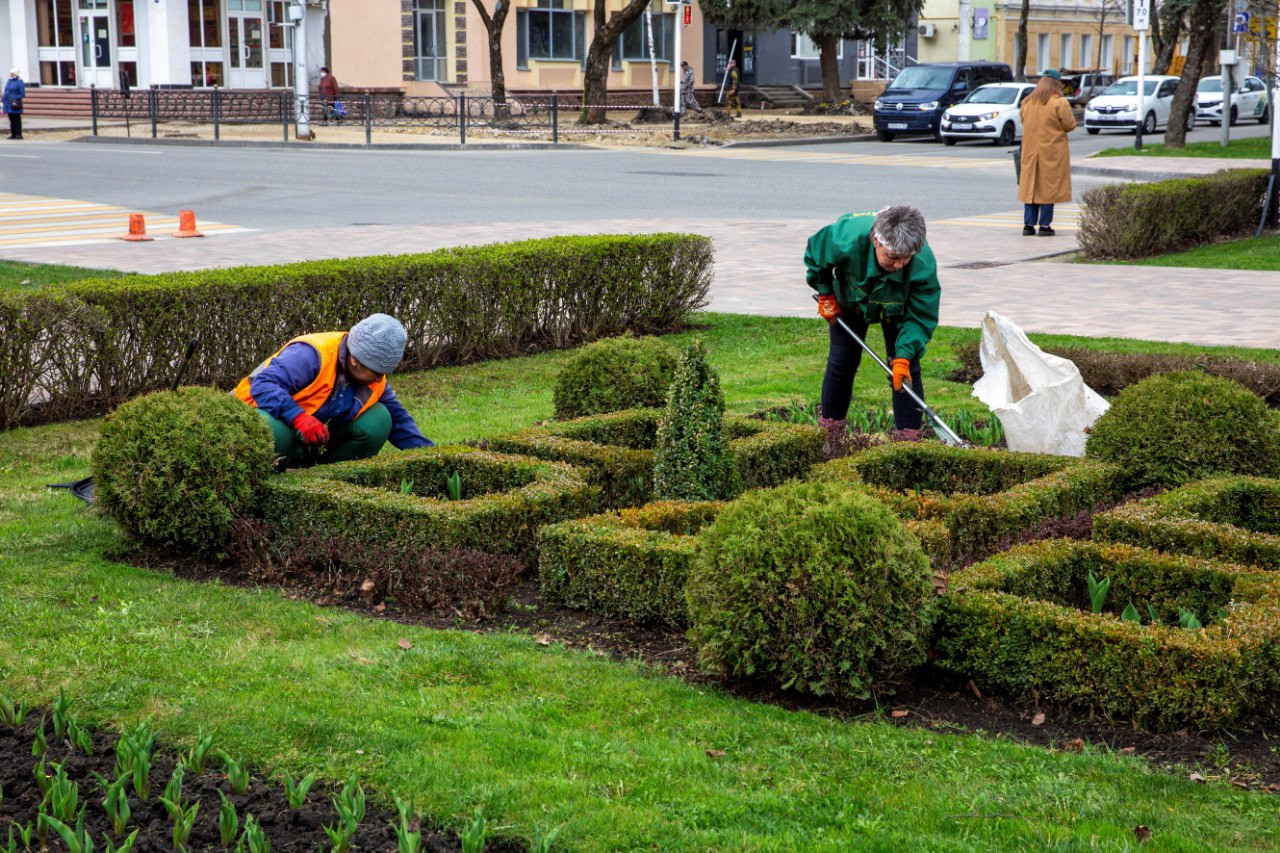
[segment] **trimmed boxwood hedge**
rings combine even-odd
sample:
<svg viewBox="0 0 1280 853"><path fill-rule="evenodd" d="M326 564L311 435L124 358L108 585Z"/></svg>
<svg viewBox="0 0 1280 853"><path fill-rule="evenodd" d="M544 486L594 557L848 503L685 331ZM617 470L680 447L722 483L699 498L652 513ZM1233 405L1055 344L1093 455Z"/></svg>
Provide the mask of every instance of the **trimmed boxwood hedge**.
<svg viewBox="0 0 1280 853"><path fill-rule="evenodd" d="M271 479L266 489L264 518L291 531L314 531L358 542L372 538L405 547L445 550L459 548L516 556L532 566L540 526L599 511L599 489L586 483L582 471L566 464L482 451L466 447L440 447L378 455L372 459L318 466ZM461 478L462 500L448 500L445 483L455 471Z"/></svg>
<svg viewBox="0 0 1280 853"><path fill-rule="evenodd" d="M578 465L588 470L588 481L601 488L606 508L635 507L654 499L654 452L661 409L633 409L624 411L554 423L487 440L488 446L499 451L521 454ZM825 432L816 426L763 421L742 416L727 416L725 422L738 480L743 490L773 486L805 474L811 466L820 461Z"/></svg>
<svg viewBox="0 0 1280 853"><path fill-rule="evenodd" d="M1122 505L1094 518L1094 538L1101 541L1124 542L1171 552L1218 559L1280 571L1280 480L1239 476L1225 476L1198 481L1159 496Z"/></svg>
<svg viewBox="0 0 1280 853"><path fill-rule="evenodd" d="M1083 193L1078 238L1081 247L1088 257L1125 259L1151 256L1251 233L1259 221L1268 181L1268 171L1231 168L1205 176L1140 183L1110 184L1089 189Z"/></svg>
<svg viewBox="0 0 1280 853"><path fill-rule="evenodd" d="M942 598L936 639L937 664L986 689L997 689L1021 698L1039 697L1134 720L1153 728L1218 727L1275 698L1280 681L1280 576L1263 571L1133 547L1066 540L1049 540L1018 548L950 576L950 593ZM1088 574L1112 581L1106 605L1102 613L1091 613L1087 587ZM1178 627L1178 608L1193 610L1207 627L1193 630ZM1121 621L1119 613L1131 601L1143 616L1143 625ZM1157 610L1161 625L1149 624L1146 604ZM1216 616L1220 608L1229 611L1224 619Z"/></svg>
<svg viewBox="0 0 1280 853"><path fill-rule="evenodd" d="M560 237L478 247L451 248L423 254L367 257L74 282L36 290L0 292L0 427L99 414L136 395L168 386L189 340L197 338L201 346L185 381L228 389L288 339L304 333L346 328L373 311L400 318L409 336L401 371L573 346L630 330L641 334L670 330L705 303L715 261L711 239L697 235L655 234Z"/></svg>
<svg viewBox="0 0 1280 853"><path fill-rule="evenodd" d="M598 615L627 618L681 628L689 623L684 589L696 548L695 535L721 512L724 502L673 502L665 501L543 527L539 540L539 578L542 595L547 601L589 610Z"/></svg>
<svg viewBox="0 0 1280 853"><path fill-rule="evenodd" d="M884 445L814 467L810 479L840 483L857 483L890 506L907 524L939 568L989 555L1000 547L1003 539L1050 519L1067 517L1123 497L1125 492L1120 468L1102 463L1057 456L978 449L955 448L928 442L906 442Z"/></svg>

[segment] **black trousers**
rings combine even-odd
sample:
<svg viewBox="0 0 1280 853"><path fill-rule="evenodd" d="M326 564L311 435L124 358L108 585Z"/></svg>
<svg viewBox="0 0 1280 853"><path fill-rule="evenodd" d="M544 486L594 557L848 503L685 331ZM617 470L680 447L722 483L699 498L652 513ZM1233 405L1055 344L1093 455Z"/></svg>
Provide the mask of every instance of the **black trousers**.
<svg viewBox="0 0 1280 853"><path fill-rule="evenodd" d="M22 114L10 112L8 116L10 128L10 138L22 138Z"/></svg>
<svg viewBox="0 0 1280 853"><path fill-rule="evenodd" d="M822 415L827 418L841 419L847 416L852 396L853 384L862 356L862 348L836 322L829 326L830 345L827 364L822 386L821 401ZM904 392L892 392L892 402L896 430L921 429L923 410ZM896 322L886 320L881 324L886 345L887 361L890 365L895 357L895 345L899 327ZM865 341L868 325L860 314L850 311L842 317L857 335ZM910 372L913 389L921 400L925 399L919 359L910 361ZM886 376L886 380L892 388L892 379Z"/></svg>

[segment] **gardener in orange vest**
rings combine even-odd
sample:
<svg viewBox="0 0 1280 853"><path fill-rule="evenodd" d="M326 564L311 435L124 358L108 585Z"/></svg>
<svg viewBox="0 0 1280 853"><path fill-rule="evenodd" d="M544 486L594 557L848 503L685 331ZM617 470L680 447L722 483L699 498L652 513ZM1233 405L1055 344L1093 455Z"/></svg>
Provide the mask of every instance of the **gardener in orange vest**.
<svg viewBox="0 0 1280 853"><path fill-rule="evenodd" d="M325 332L296 337L257 367L232 391L239 399L257 408L273 430L276 456L282 458L281 467L299 467L375 456L387 441L399 449L433 447L390 388L386 378L400 364L406 343L406 331L396 319L380 312L363 319L347 332Z"/></svg>

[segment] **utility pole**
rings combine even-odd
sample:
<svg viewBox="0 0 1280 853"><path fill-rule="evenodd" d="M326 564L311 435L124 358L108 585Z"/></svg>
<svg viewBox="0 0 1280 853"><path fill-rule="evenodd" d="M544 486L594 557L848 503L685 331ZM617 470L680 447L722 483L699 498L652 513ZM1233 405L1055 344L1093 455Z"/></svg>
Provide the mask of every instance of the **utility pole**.
<svg viewBox="0 0 1280 853"><path fill-rule="evenodd" d="M1132 25L1139 35L1139 54L1137 74L1137 106L1135 144L1135 151L1142 151L1143 127L1145 120L1145 75L1147 59L1147 30L1149 29L1151 0L1133 0Z"/></svg>
<svg viewBox="0 0 1280 853"><path fill-rule="evenodd" d="M1226 7L1226 26L1225 31L1226 49L1220 50L1221 84L1223 98L1222 103L1221 147L1228 148L1230 139L1231 115L1232 98L1234 93L1234 66L1236 62L1236 52L1233 48L1233 31L1235 23L1234 6L1233 0L1228 0ZM1193 97L1192 109L1197 105Z"/></svg>
<svg viewBox="0 0 1280 853"><path fill-rule="evenodd" d="M1274 47L1275 52L1272 95L1270 109L1272 123L1271 146L1271 172L1267 202L1267 219L1270 227L1275 228L1280 225L1280 32L1278 32Z"/></svg>
<svg viewBox="0 0 1280 853"><path fill-rule="evenodd" d="M957 60L962 62L970 60L972 16L971 8L972 0L959 0L959 5L957 53Z"/></svg>
<svg viewBox="0 0 1280 853"><path fill-rule="evenodd" d="M312 134L308 110L309 86L307 67L306 0L294 0L288 7L288 13L294 28L293 48L294 70L294 85L296 108L296 138L300 140L312 140Z"/></svg>
<svg viewBox="0 0 1280 853"><path fill-rule="evenodd" d="M680 140L681 97L682 77L682 40L684 0L674 0L677 11L675 20L674 49L674 80L673 107L674 123L673 138L675 142Z"/></svg>

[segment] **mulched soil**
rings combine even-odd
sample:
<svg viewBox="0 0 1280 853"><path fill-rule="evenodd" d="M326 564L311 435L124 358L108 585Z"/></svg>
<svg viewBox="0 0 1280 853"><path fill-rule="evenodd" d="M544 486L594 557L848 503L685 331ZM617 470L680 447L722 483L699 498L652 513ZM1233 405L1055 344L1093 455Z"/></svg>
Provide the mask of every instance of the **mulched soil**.
<svg viewBox="0 0 1280 853"><path fill-rule="evenodd" d="M187 801L200 803L188 850L222 850L217 823L221 790L235 806L242 831L246 817L252 814L277 853L331 849L323 825L339 825L331 797L336 791L317 782L310 790L304 807L290 810L282 785L254 777L245 795L233 795L224 774L209 770L198 776L189 768L184 776L183 793ZM36 710L19 730L0 725L0 832L14 823L20 826L34 824L42 797L32 771L38 760L32 755L36 726L42 722ZM61 762L69 779L79 785L79 801L85 805L85 826L98 850L105 849L104 833L117 845L123 840L111 835L107 813L102 806L103 792L93 773L114 780L116 736L95 736L93 755L86 755L54 741L51 725L45 728L49 749L46 763ZM151 777L151 799L143 803L129 784L131 816L125 837L135 829L140 831L132 848L135 853L167 853L174 850L173 823L158 798L174 772L175 758L164 754L162 742L157 745ZM394 851L398 849L392 822L399 823L396 815L369 805L355 840L355 849L371 851ZM422 851L461 851L458 835L422 827ZM491 851L523 850L523 845L493 839L485 848ZM50 849L63 849L51 832ZM212 764L221 767L221 762L212 757Z"/></svg>
<svg viewBox="0 0 1280 853"><path fill-rule="evenodd" d="M1087 747L1137 755L1156 767L1199 780L1220 780L1242 787L1280 793L1280 728L1274 721L1248 720L1229 729L1211 732L1148 733L1130 723L1046 703L1022 703L979 693L977 688L933 667L923 666L896 694L869 703L833 703L757 685L721 681L698 670L696 653L682 632L545 604L539 597L536 578L522 578L508 611L494 618L470 622L452 614L403 610L393 603L374 602L357 595L334 595L299 586L278 587L283 596L324 606L337 606L372 617L432 628L508 633L520 630L544 645L556 643L614 660L639 660L659 672L697 684L710 685L745 699L851 720L879 718L896 725L923 727L943 733L975 733L1048 748L1079 751ZM244 582L215 565L152 558L148 564L196 581L219 577L225 584Z"/></svg>

